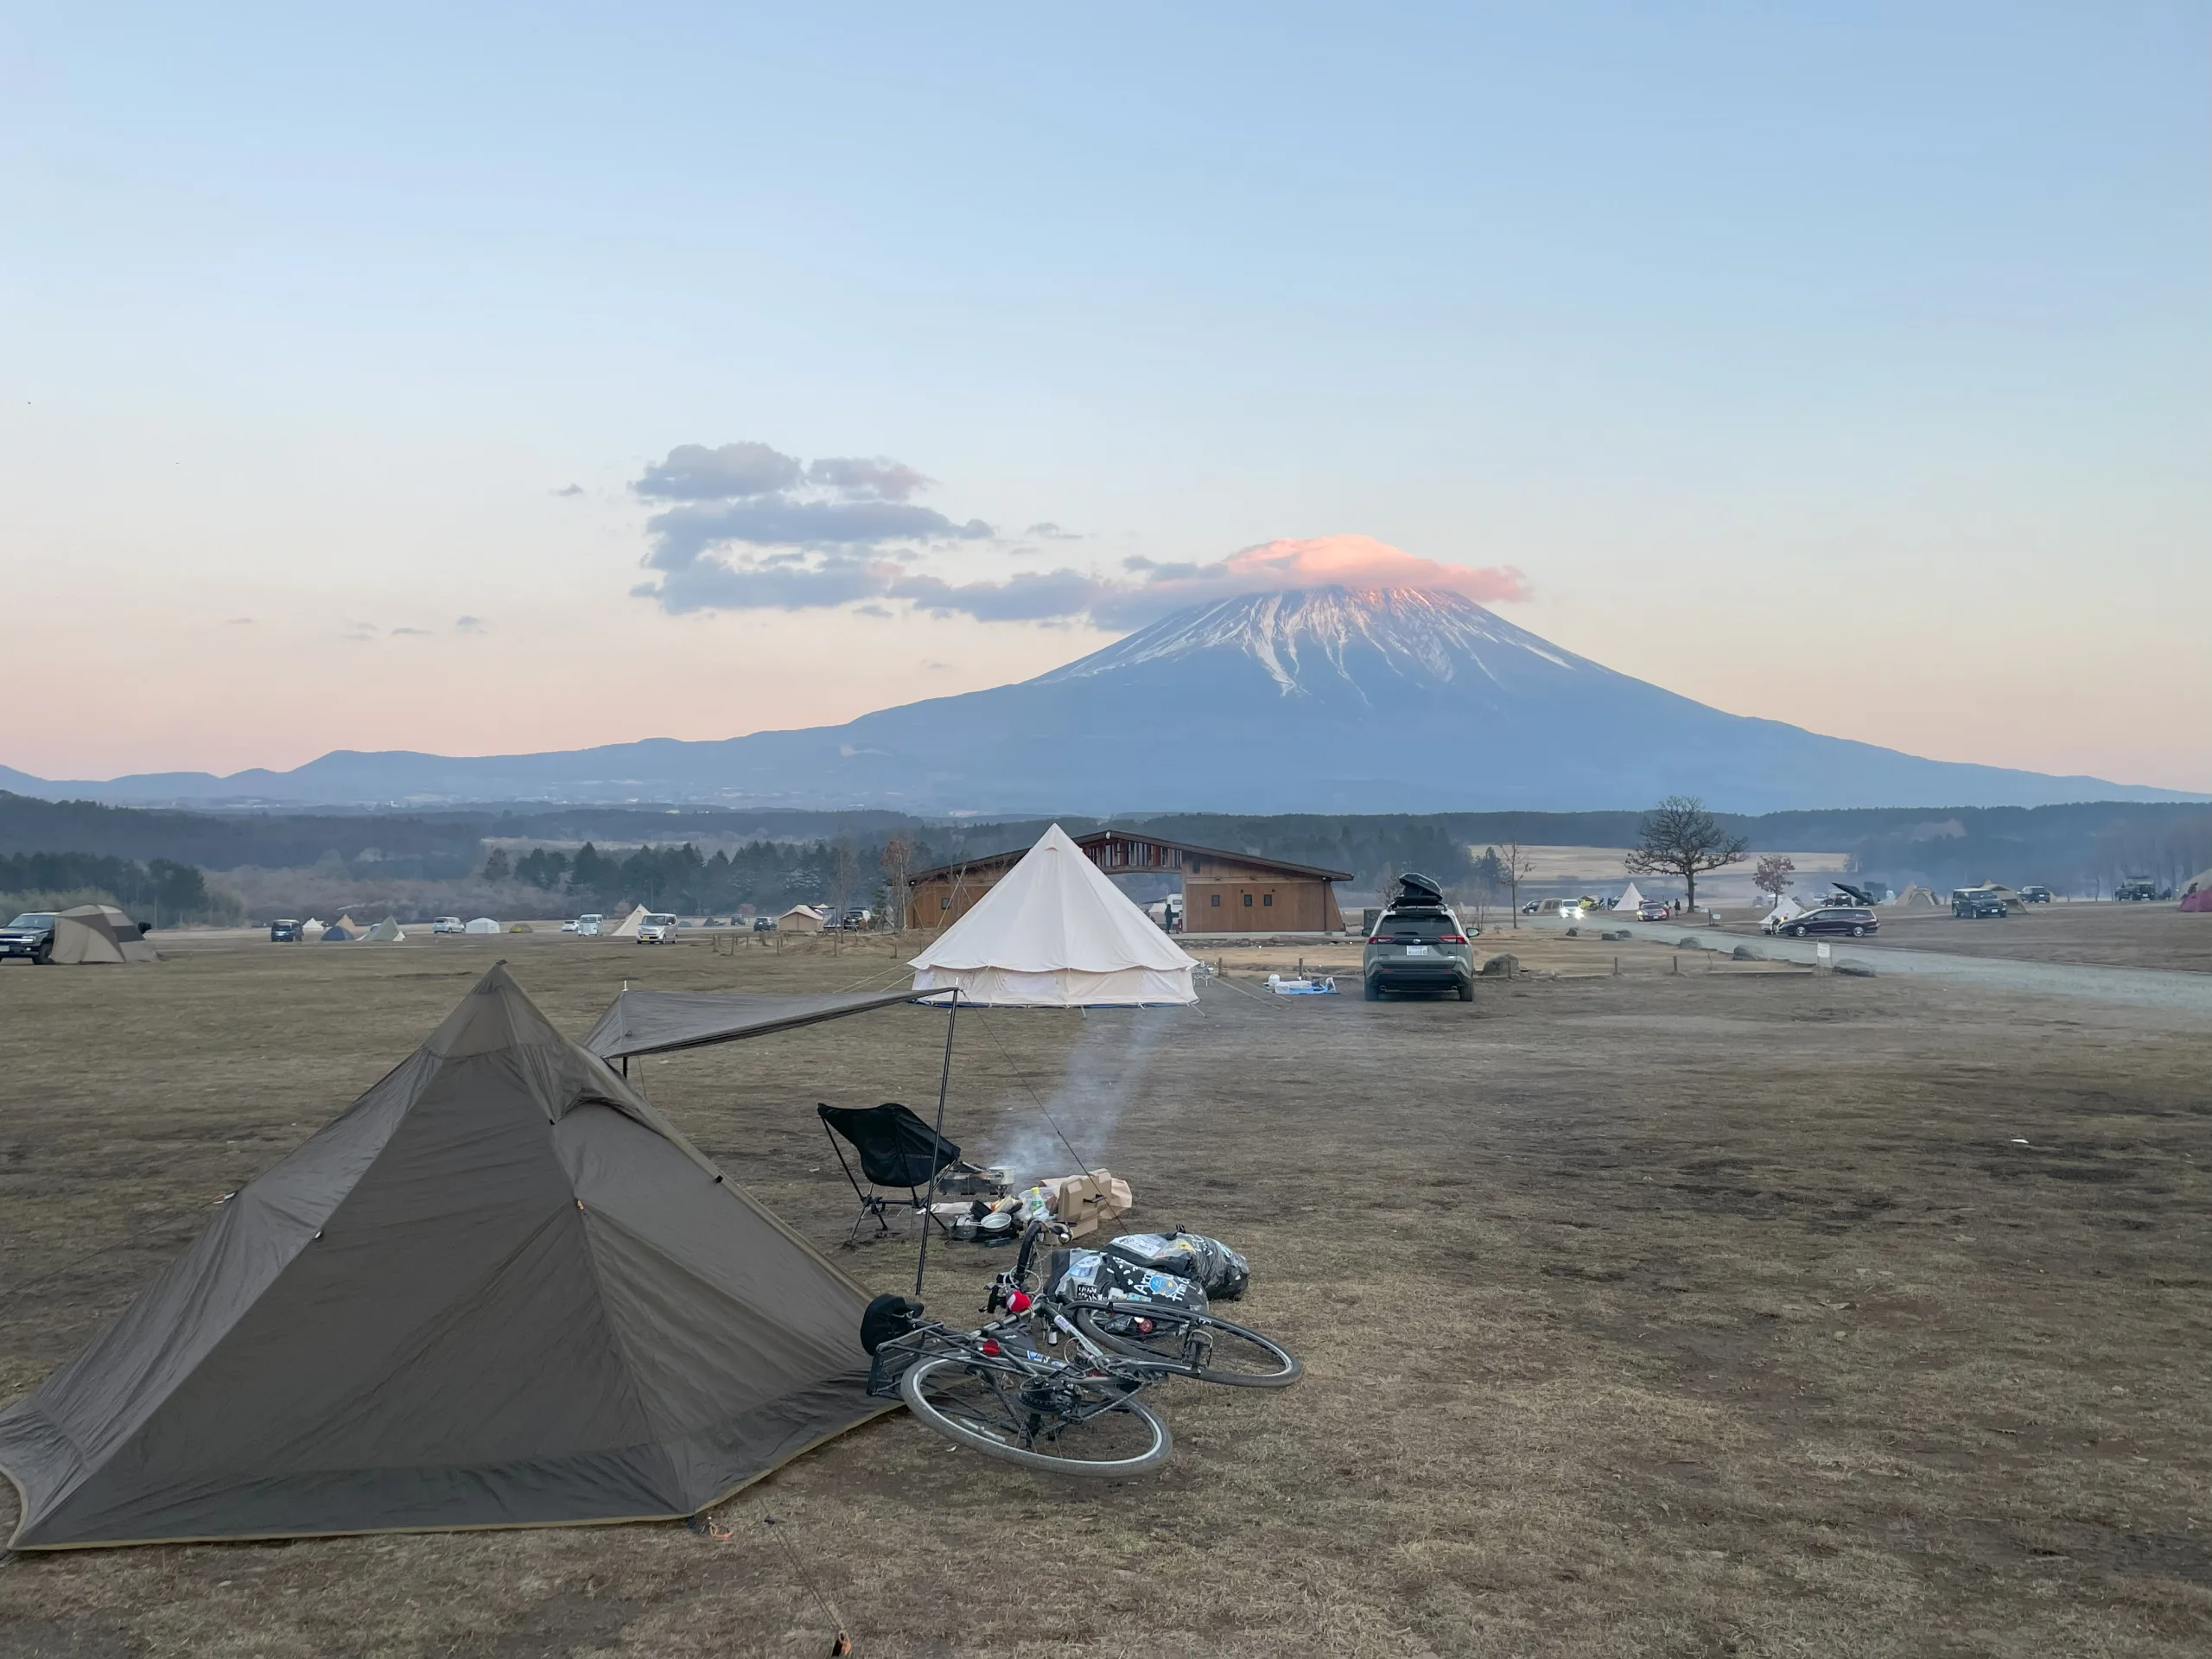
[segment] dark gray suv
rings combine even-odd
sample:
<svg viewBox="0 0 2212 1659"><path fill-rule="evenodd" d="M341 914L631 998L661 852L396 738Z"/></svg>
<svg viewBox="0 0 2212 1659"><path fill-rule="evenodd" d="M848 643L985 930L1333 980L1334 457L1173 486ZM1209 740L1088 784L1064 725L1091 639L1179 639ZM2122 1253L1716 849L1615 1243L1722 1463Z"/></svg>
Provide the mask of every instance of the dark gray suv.
<svg viewBox="0 0 2212 1659"><path fill-rule="evenodd" d="M1450 907L1429 894L1411 891L1385 910L1376 922L1364 946L1363 966L1365 999L1375 1001L1389 992L1451 993L1465 1001L1473 1001L1474 961L1471 938Z"/></svg>

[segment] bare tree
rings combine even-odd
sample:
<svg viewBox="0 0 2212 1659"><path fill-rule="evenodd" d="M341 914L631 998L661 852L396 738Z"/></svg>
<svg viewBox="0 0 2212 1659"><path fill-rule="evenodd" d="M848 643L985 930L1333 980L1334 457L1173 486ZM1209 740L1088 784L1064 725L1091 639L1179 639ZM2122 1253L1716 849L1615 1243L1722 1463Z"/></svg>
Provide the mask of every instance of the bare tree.
<svg viewBox="0 0 2212 1659"><path fill-rule="evenodd" d="M892 927L901 934L906 929L907 911L910 901L910 870L911 848L904 839L893 836L885 843L880 861L885 883L885 908L890 912Z"/></svg>
<svg viewBox="0 0 2212 1659"><path fill-rule="evenodd" d="M1768 854L1760 857L1753 876L1754 887L1758 891L1769 894L1777 903L1792 883L1795 868L1794 861L1785 855Z"/></svg>
<svg viewBox="0 0 2212 1659"><path fill-rule="evenodd" d="M1686 883L1688 908L1695 909L1695 880L1700 874L1739 862L1748 855L1747 839L1727 835L1698 798L1671 795L1643 815L1639 828L1639 844L1626 855L1625 868L1632 874L1664 874L1681 877Z"/></svg>
<svg viewBox="0 0 2212 1659"><path fill-rule="evenodd" d="M1518 887L1535 871L1535 859L1525 852L1516 838L1497 850L1503 880L1507 886L1515 930L1519 926Z"/></svg>

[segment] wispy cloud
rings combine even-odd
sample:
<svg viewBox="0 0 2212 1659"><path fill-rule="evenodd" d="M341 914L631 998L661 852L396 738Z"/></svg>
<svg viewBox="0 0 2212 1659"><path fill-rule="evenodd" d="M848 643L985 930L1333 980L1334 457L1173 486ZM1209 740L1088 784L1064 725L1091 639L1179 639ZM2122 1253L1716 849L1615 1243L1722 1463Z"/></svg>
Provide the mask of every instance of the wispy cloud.
<svg viewBox="0 0 2212 1659"><path fill-rule="evenodd" d="M885 597L906 569L887 551L911 559L932 543L989 540L995 531L981 519L960 523L911 499L933 482L914 467L887 457L826 457L806 462L764 443L748 441L719 446L683 445L645 469L631 486L639 499L671 503L646 521L650 546L643 563L657 575L631 590L675 613L710 608L803 609Z"/></svg>
<svg viewBox="0 0 2212 1659"><path fill-rule="evenodd" d="M464 614L456 619L454 626L456 632L467 633L476 633L484 632L489 627L486 620L475 616Z"/></svg>
<svg viewBox="0 0 2212 1659"><path fill-rule="evenodd" d="M394 627L391 632L392 637L427 637L431 631L410 626Z"/></svg>
<svg viewBox="0 0 2212 1659"><path fill-rule="evenodd" d="M255 619L249 616L237 616L227 620L227 626L255 626Z"/></svg>
<svg viewBox="0 0 2212 1659"><path fill-rule="evenodd" d="M573 483L552 493L557 497L565 498L579 497L586 493L581 485Z"/></svg>
<svg viewBox="0 0 2212 1659"><path fill-rule="evenodd" d="M982 621L1084 622L1108 630L1132 630L1179 608L1249 594L1325 586L1443 589L1487 603L1529 597L1527 579L1511 565L1468 565L1427 558L1360 534L1268 541L1206 563L1128 558L1116 569L1021 571L1002 580L951 581L922 568L932 553L962 543L999 539L981 518L960 523L911 499L934 483L914 467L885 457L802 460L754 441L718 446L680 445L631 485L639 499L669 504L648 518L645 567L653 575L630 590L674 614L706 610L799 610L849 606L880 616L888 600L936 616L963 614ZM1084 540L1050 520L1030 524L1025 535L1050 542Z"/></svg>

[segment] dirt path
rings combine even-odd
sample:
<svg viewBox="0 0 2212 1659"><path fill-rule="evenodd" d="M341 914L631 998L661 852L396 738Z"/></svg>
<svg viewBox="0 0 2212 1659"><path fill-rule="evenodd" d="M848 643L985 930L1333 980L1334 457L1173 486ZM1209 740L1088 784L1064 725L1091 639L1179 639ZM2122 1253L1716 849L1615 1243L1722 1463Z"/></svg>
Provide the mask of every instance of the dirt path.
<svg viewBox="0 0 2212 1659"><path fill-rule="evenodd" d="M1700 948L1728 951L1747 944L1773 960L1814 963L1822 943L1829 944L1834 962L1862 962L1880 975L1926 976L1998 994L2063 997L2164 1012L2200 1024L2212 1015L2212 973L2008 960L1843 939L1824 941L1774 937L1751 938L1694 925L1597 920L1577 925L1586 939L1601 931L1627 932L1633 940L1673 946L1684 938L1698 939ZM1523 918L1523 925L1559 938L1570 925L1556 918Z"/></svg>

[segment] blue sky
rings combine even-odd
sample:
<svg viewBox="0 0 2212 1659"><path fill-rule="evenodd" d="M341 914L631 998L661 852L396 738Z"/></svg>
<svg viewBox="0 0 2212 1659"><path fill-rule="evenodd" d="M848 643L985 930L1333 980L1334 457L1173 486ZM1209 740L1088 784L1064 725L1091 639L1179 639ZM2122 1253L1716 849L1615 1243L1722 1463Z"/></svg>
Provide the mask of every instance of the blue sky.
<svg viewBox="0 0 2212 1659"><path fill-rule="evenodd" d="M374 7L342 18L279 9L0 9L0 599L11 616L108 618L112 657L79 693L0 708L0 761L52 775L298 762L332 747L505 750L803 724L1043 671L1126 626L1131 560L1210 566L1271 539L1365 535L1436 563L1525 572L1513 620L1614 666L1729 708L1939 755L2202 788L2212 644L2177 619L2205 607L2212 124L2202 6L1883 8L1128 9L1046 20L1019 10ZM707 547L709 606L664 599L649 471L682 447L748 443L801 461L886 457L930 480L894 497L982 535L807 550L741 542ZM1014 577L1058 574L1071 609L988 621ZM801 473L790 505L884 505ZM846 571L859 587L729 580Z"/></svg>

